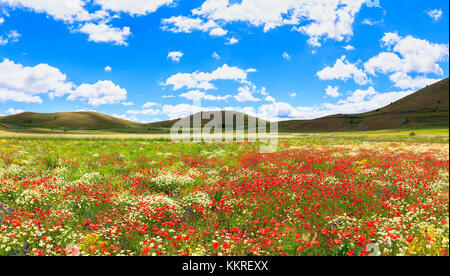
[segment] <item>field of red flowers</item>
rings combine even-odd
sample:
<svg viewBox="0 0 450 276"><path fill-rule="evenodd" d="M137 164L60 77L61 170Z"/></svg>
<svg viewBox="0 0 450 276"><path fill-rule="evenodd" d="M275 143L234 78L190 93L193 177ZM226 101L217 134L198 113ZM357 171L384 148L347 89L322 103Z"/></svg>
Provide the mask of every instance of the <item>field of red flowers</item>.
<svg viewBox="0 0 450 276"><path fill-rule="evenodd" d="M256 144L242 143L202 144L186 144L160 140L42 139L12 139L0 139L0 255L150 255L251 256L284 255L307 256L428 255L449 255L449 144L434 144L309 141L298 139L281 140L277 153L261 154Z"/></svg>

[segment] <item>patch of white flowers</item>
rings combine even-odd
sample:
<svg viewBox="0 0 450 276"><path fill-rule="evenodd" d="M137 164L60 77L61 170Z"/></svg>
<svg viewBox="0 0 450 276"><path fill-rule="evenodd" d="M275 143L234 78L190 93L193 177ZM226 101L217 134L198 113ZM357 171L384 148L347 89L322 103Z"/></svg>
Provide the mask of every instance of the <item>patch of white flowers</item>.
<svg viewBox="0 0 450 276"><path fill-rule="evenodd" d="M92 173L87 173L82 176L77 182L80 183L92 185L93 184L97 184L97 183L102 181L103 180L103 176L100 173L96 172L90 172Z"/></svg>
<svg viewBox="0 0 450 276"><path fill-rule="evenodd" d="M168 173L162 173L164 174L160 174L155 178L151 181L153 186L158 190L165 191L174 190L178 188L187 186L193 183L194 179L189 176L185 175L180 175Z"/></svg>

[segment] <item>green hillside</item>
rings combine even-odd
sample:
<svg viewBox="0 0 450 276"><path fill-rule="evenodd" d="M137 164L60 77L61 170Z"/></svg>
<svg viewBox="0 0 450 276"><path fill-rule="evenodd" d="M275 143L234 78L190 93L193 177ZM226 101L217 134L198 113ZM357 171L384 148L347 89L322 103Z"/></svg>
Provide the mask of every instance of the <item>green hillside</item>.
<svg viewBox="0 0 450 276"><path fill-rule="evenodd" d="M449 128L449 78L427 87L385 107L369 112L360 114L348 115L340 114L312 120L296 120L280 122L280 131L287 132L314 132L349 131L360 131L390 129L410 129L433 128Z"/></svg>

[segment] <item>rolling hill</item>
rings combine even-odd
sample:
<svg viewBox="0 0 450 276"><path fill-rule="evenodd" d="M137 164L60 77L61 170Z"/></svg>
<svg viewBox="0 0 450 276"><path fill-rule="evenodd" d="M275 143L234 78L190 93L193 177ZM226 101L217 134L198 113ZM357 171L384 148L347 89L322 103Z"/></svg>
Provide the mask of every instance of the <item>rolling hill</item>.
<svg viewBox="0 0 450 276"><path fill-rule="evenodd" d="M28 131L35 132L58 131L63 131L76 130L80 131L99 130L111 130L119 132L138 132L143 130L146 128L142 124L136 123L113 117L104 114L93 112L79 112L57 113L39 113L25 112L19 114L1 117L0 118L0 127L10 131Z"/></svg>
<svg viewBox="0 0 450 276"><path fill-rule="evenodd" d="M432 85L427 87L385 107L370 112L359 114L339 114L313 120L299 120L283 121L278 124L280 132L324 132L359 131L390 129L413 129L436 128L449 128L449 78ZM145 133L169 133L172 126L181 119L145 124L137 123L94 112L53 113L49 114L25 112L20 114L0 117L0 129L18 132L70 132L90 132ZM232 116L243 115L246 126L251 116L237 112L228 111L215 111L208 114L217 114L221 112L222 118L222 126L226 127L225 120L226 115ZM202 120L202 127L206 124L211 120ZM185 118L192 122L194 115Z"/></svg>
<svg viewBox="0 0 450 276"><path fill-rule="evenodd" d="M296 120L279 122L280 131L287 132L312 132L347 131L359 131L389 129L409 129L432 128L449 128L449 80L448 78L421 90L387 106L367 113L347 115L339 114L313 120Z"/></svg>

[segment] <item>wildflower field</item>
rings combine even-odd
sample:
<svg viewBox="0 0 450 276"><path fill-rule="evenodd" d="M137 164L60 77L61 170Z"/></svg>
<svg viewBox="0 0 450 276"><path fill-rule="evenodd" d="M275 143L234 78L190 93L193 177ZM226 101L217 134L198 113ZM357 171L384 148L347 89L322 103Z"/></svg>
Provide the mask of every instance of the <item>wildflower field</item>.
<svg viewBox="0 0 450 276"><path fill-rule="evenodd" d="M407 255L449 255L449 140L443 143L378 142L338 139L281 139L277 153L261 154L257 143L177 143L162 139L79 139L21 138L0 138L0 255L136 255L265 256L282 255L297 256L324 255L328 256Z"/></svg>

